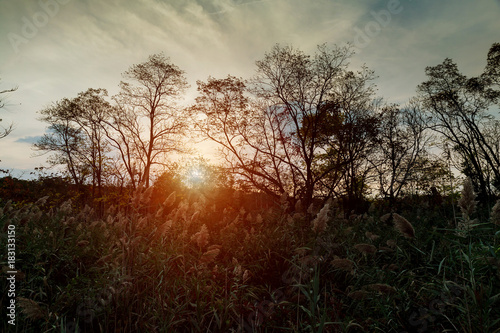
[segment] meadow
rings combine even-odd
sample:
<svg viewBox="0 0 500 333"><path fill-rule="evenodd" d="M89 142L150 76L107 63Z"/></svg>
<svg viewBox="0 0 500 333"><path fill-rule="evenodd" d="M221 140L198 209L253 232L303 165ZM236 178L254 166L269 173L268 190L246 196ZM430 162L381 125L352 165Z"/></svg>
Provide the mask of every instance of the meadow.
<svg viewBox="0 0 500 333"><path fill-rule="evenodd" d="M286 196L274 202L247 192L225 189L206 191L202 189L170 192L159 185L124 193L110 200L101 211L79 203L79 198L70 191L63 195L35 197L50 187L34 194L32 200L0 200L1 247L6 251L9 226L15 226L16 312L15 326L8 324L8 317L2 315L1 330L5 332L500 332L500 244L500 203L490 206L477 202L471 186L449 196L424 195L405 197L390 205L383 200L372 200L365 213L344 212L341 200L318 201L309 207L302 207L300 201L292 205ZM1 256L4 276L8 270L6 256ZM9 289L6 277L1 280L2 291ZM2 294L2 308L8 304L7 292Z"/></svg>

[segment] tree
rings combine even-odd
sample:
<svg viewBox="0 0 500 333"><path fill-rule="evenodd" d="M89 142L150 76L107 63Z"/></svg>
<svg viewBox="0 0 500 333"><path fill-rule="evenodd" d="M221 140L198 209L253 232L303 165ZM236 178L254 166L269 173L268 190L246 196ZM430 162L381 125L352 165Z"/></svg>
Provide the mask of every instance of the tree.
<svg viewBox="0 0 500 333"><path fill-rule="evenodd" d="M341 108L339 95L348 91L342 89L343 85L354 89L357 82L370 80L371 75L358 75L346 71L347 61L352 54L349 48L335 48L331 50L324 45L319 46L314 58L292 47L276 45L270 52L265 54L264 59L257 62L257 74L249 85L241 79L229 76L225 79L209 78L207 82L198 82L199 95L192 110L202 115L201 121L197 121L197 128L204 137L219 144L221 151L231 170L245 183L251 184L254 188L276 197L284 193L296 200L301 199L303 204L309 205L321 185L333 171L339 168L339 164L319 158L327 154L328 146L323 132L327 120L333 124L343 116L336 111ZM356 91L351 91L353 100L349 101L347 95L343 102L353 106L358 95Z"/></svg>
<svg viewBox="0 0 500 333"><path fill-rule="evenodd" d="M77 186L82 185L89 173L89 167L82 152L87 144L84 138L81 128L75 126L74 120L74 116L76 105L72 100L66 98L40 111L41 116L40 120L50 124L48 128L48 133L46 133L34 144L34 148L44 154L49 153L53 153L48 159L49 164L53 166L60 165L65 165L66 171Z"/></svg>
<svg viewBox="0 0 500 333"><path fill-rule="evenodd" d="M0 127L0 139L4 138L5 137L11 133L13 129L13 124L11 124L7 127ZM0 94L1 95L7 93L12 92L17 90L17 87L13 88L4 90L0 90ZM0 109L4 108L5 106L5 104L3 100L0 96ZM0 119L0 123L2 120L3 119Z"/></svg>
<svg viewBox="0 0 500 333"><path fill-rule="evenodd" d="M64 164L66 169L76 185L82 185L90 176L93 197L96 189L99 198L102 194L103 179L105 166L109 158L107 154L109 150L103 127L106 121L110 116L111 106L105 99L107 91L103 89L90 89L79 94L75 99L65 99L39 112L42 114L41 120L49 124L49 131L33 146L38 150L44 153L50 152L54 153L49 159L49 163L53 165Z"/></svg>
<svg viewBox="0 0 500 333"><path fill-rule="evenodd" d="M368 162L378 144L378 138L380 117L376 112L378 108L379 101L374 98L374 86L371 82L375 77L374 72L363 66L362 71L356 72L348 71L338 80L335 89L329 94L329 100L325 104L327 112L320 126L319 135L320 145L326 153L318 155L319 168L328 170L328 173L321 182L323 191L326 191L328 197L334 194L339 197L345 198L344 203L345 212L348 214L353 210L363 209L365 194L373 166Z"/></svg>
<svg viewBox="0 0 500 333"><path fill-rule="evenodd" d="M421 167L420 163L426 155L426 151L430 138L426 133L427 126L427 121L417 102L413 99L408 106L401 108L396 105L392 105L384 107L380 116L381 120L377 153L372 161L375 167L378 177L381 194L392 203L401 194L411 178L415 174L415 169Z"/></svg>
<svg viewBox="0 0 500 333"><path fill-rule="evenodd" d="M457 65L447 58L442 64L426 68L427 81L418 86L418 91L424 107L430 117L433 129L440 134L448 141L453 144L453 150L460 156L462 163L462 170L474 183L483 197L491 194L492 190L488 181L485 176L485 170L489 169L494 176L493 184L498 188L500 184L500 156L495 153L494 143L490 141L484 131L486 124L494 120L493 115L487 111L500 100L500 92L494 88L498 81L498 67L499 63L498 45L494 44L490 51L487 68L482 76L469 78L459 72Z"/></svg>
<svg viewBox="0 0 500 333"><path fill-rule="evenodd" d="M161 53L150 56L146 62L132 66L123 75L126 80L120 83L121 92L113 98L117 103L112 119L107 123L108 127L107 132L112 146L118 150L123 163L129 175L131 183L134 188L141 183L149 188L151 168L156 164L164 164L166 154L183 151L180 138L188 127L188 115L175 105L175 101L188 86L183 72Z"/></svg>
<svg viewBox="0 0 500 333"><path fill-rule="evenodd" d="M106 122L109 118L112 110L111 104L105 100L108 92L104 89L93 89L91 88L86 91L78 94L77 98L73 100L75 106L72 110L72 120L78 127L82 135L84 135L86 144L82 146L81 154L85 159L90 168L91 173L92 191L93 198L96 194L94 189L97 189L97 197L102 197L102 190L105 174L105 170L107 163L110 158L107 154L111 151L106 137L104 127Z"/></svg>

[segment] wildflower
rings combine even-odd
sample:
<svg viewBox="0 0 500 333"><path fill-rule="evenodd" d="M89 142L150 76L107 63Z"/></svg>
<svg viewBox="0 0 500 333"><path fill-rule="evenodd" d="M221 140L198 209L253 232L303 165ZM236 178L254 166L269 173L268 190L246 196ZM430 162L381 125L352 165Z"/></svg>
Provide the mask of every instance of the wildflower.
<svg viewBox="0 0 500 333"><path fill-rule="evenodd" d="M159 227L158 232L160 236L160 237L165 236L168 231L169 231L172 226L173 223L172 220L168 220Z"/></svg>
<svg viewBox="0 0 500 333"><path fill-rule="evenodd" d="M295 211L298 212L302 212L303 207L302 206L301 200L300 199L296 201L295 206Z"/></svg>
<svg viewBox="0 0 500 333"><path fill-rule="evenodd" d="M89 241L87 240L82 240L78 242L77 245L77 246L82 247L84 247L88 245L89 243Z"/></svg>
<svg viewBox="0 0 500 333"><path fill-rule="evenodd" d="M361 300L366 298L369 294L367 291L359 290L358 291L354 291L349 293L347 296L355 300Z"/></svg>
<svg viewBox="0 0 500 333"><path fill-rule="evenodd" d="M457 227L456 234L461 237L466 237L476 220L471 220L470 217L474 212L476 207L477 202L475 200L476 196L474 192L472 181L468 177L464 182L461 197L458 202L458 204L462 213L462 218L459 222Z"/></svg>
<svg viewBox="0 0 500 333"><path fill-rule="evenodd" d="M194 212L190 220L192 224L196 219L197 219L200 213L200 211L198 210Z"/></svg>
<svg viewBox="0 0 500 333"><path fill-rule="evenodd" d="M163 216L164 211L163 207L160 207L157 211L155 215L155 218L159 219L160 218Z"/></svg>
<svg viewBox="0 0 500 333"><path fill-rule="evenodd" d="M386 244L391 248L395 248L397 245L396 241L392 239L390 239L386 241Z"/></svg>
<svg viewBox="0 0 500 333"><path fill-rule="evenodd" d="M62 203L59 209L59 213L60 212L63 214L67 214L71 213L72 209L72 203L71 199L68 199L68 200Z"/></svg>
<svg viewBox="0 0 500 333"><path fill-rule="evenodd" d="M395 229L401 233L404 237L409 238L415 238L415 232L413 227L411 223L403 217L398 214L394 213L393 215L394 225Z"/></svg>
<svg viewBox="0 0 500 333"><path fill-rule="evenodd" d="M329 208L330 206L329 204L325 204L323 208L320 211L317 216L312 222L312 230L317 233L320 233L325 231L327 227L328 215Z"/></svg>

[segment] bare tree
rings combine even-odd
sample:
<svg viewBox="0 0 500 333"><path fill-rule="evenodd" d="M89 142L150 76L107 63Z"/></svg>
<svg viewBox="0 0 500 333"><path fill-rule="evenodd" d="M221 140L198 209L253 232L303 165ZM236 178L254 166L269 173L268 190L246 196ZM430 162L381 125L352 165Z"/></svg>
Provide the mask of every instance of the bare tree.
<svg viewBox="0 0 500 333"><path fill-rule="evenodd" d="M101 198L103 184L107 162L110 158L107 154L111 151L104 130L105 123L110 117L112 109L110 103L105 100L108 92L104 89L93 89L91 88L86 91L78 94L77 98L73 99L74 107L71 111L72 120L77 126L80 132L84 136L85 144L81 148L81 154L85 159L90 168L92 187L92 195L96 196L95 189L97 189L97 196Z"/></svg>
<svg viewBox="0 0 500 333"><path fill-rule="evenodd" d="M457 65L447 58L442 64L426 68L427 81L418 86L418 90L424 107L431 119L433 129L453 144L453 149L462 159L462 171L471 178L483 196L491 194L490 184L485 176L484 170L488 168L494 176L494 183L496 187L500 187L500 157L495 152L494 145L483 132L486 124L494 119L493 115L487 111L500 100L500 93L494 87L497 77L497 67L500 62L492 60L498 59L498 48L495 43L491 50L487 70L479 77L468 78L459 72ZM492 51L497 56L491 56Z"/></svg>
<svg viewBox="0 0 500 333"><path fill-rule="evenodd" d="M133 187L142 184L149 187L151 169L154 164L165 164L166 154L182 151L180 136L184 134L188 124L188 115L175 105L175 101L188 86L183 72L161 53L150 56L146 62L132 66L123 75L127 81L120 82L121 92L113 98L117 103L112 120L107 123L108 127L107 132L113 147L118 150L131 181Z"/></svg>
<svg viewBox="0 0 500 333"><path fill-rule="evenodd" d="M420 107L414 99L407 106L402 108L396 105L392 105L384 107L381 113L381 121L379 135L379 142L377 153L372 161L375 167L378 176L380 189L381 194L392 202L400 195L414 173L416 168L420 167L419 163L426 155L426 151L431 137L425 132L428 127L425 115L421 112Z"/></svg>
<svg viewBox="0 0 500 333"><path fill-rule="evenodd" d="M217 143L233 172L246 182L258 189L274 196L278 196L285 193L295 199L301 199L306 206L310 203L323 182L335 171L347 162L332 163L333 153L328 160L319 157L328 156L329 144L324 131L328 129L327 122L332 129L337 121L341 121L343 114L336 111L342 110L342 102L354 108L355 103L361 103L361 92L355 90L361 82L366 83L371 77L366 70L363 74L346 72L347 61L352 54L349 48L336 48L330 51L325 45L319 46L315 56L311 57L292 47L276 45L261 61L257 61L257 73L249 88L243 80L230 76L225 79L209 78L207 82L197 82L200 95L192 109L203 116L201 121L197 121L197 127L203 136ZM349 87L351 100L346 94Z"/></svg>
<svg viewBox="0 0 500 333"><path fill-rule="evenodd" d="M76 105L72 100L64 99L40 111L41 116L40 120L49 124L48 131L34 144L34 148L44 154L49 153L53 153L48 159L49 164L53 166L62 165L66 166L66 171L77 186L82 185L89 173L89 167L84 156L83 151L87 143L80 127L74 123L74 116Z"/></svg>
<svg viewBox="0 0 500 333"><path fill-rule="evenodd" d="M64 99L41 111L41 120L49 124L48 133L44 134L33 147L42 153L53 153L47 161L52 165L65 165L66 170L76 185L82 185L90 178L92 185L92 196L96 195L95 191L97 188L97 196L101 197L106 162L111 158L107 155L109 148L103 126L110 115L112 107L105 99L107 92L103 89L95 89L91 88L72 99Z"/></svg>

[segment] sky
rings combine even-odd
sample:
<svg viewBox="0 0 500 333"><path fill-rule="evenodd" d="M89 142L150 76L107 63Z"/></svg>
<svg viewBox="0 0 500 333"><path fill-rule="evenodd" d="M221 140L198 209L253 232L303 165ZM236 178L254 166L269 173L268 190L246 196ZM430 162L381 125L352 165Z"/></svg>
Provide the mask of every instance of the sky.
<svg viewBox="0 0 500 333"><path fill-rule="evenodd" d="M319 44L338 45L353 44L356 53L351 60L350 68L357 71L364 63L377 74L378 95L390 103L403 103L416 94L416 87L425 80L425 67L440 64L446 57L454 59L463 73L469 76L479 75L485 66L487 52L492 44L500 41L500 0L358 0L61 0L0 0L0 91L18 86L15 92L1 95L7 105L0 111L1 127L14 123L14 132L0 140L0 169L9 170L15 177L28 177L35 167L46 165L46 156L38 156L31 146L46 130L48 125L38 120L40 110L64 98L72 98L89 88L106 88L111 96L117 93L122 73L132 65L146 61L149 55L162 52L184 71L191 86L181 102L187 105L194 102L197 80L205 80L210 76L222 78L229 74L249 79L255 72L255 61L259 60L276 44L289 44L312 55Z"/></svg>

